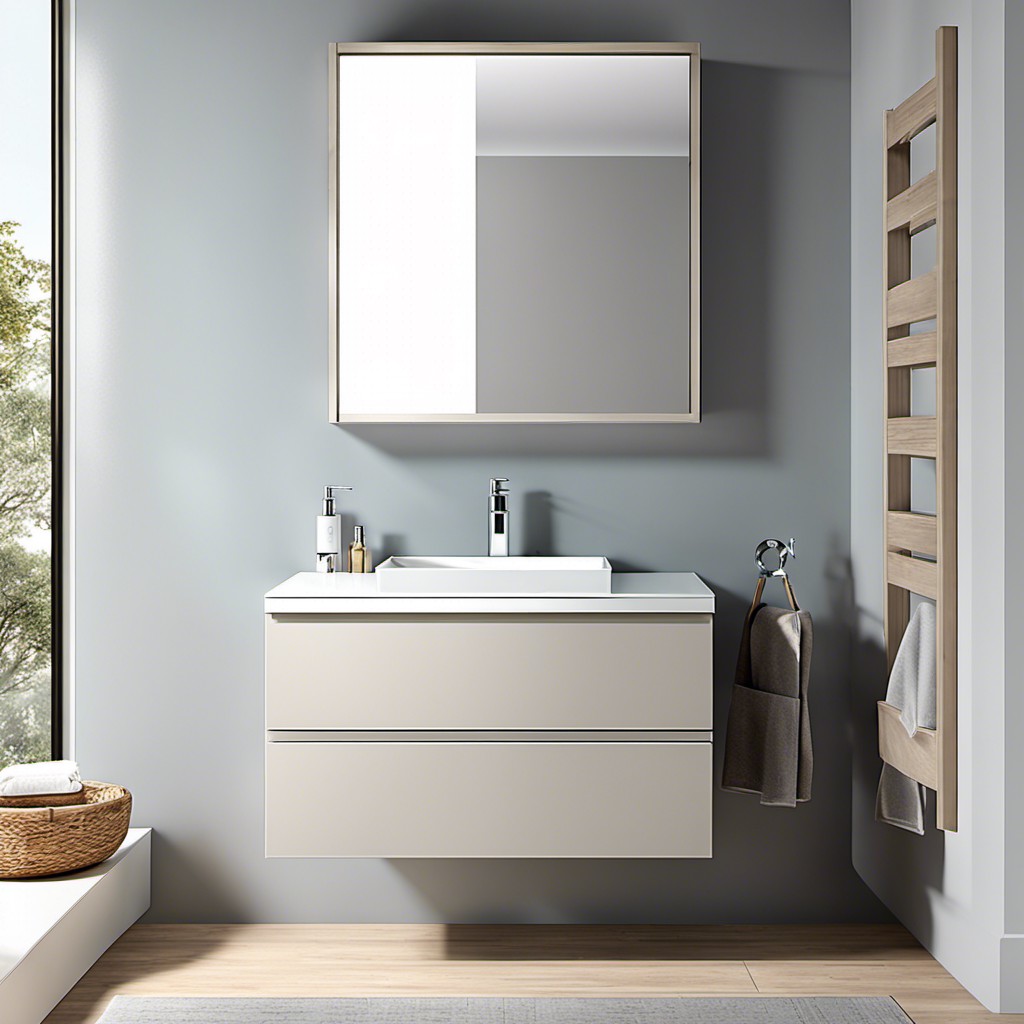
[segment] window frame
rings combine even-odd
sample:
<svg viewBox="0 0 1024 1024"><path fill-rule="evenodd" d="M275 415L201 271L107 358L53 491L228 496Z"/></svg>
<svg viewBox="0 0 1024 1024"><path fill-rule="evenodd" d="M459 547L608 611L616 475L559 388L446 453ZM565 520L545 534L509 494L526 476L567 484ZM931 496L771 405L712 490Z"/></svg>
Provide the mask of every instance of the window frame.
<svg viewBox="0 0 1024 1024"><path fill-rule="evenodd" d="M66 446L64 409L65 377L65 266L68 252L65 214L68 177L65 143L68 125L66 92L70 83L67 73L66 0L50 0L51 8L51 232L51 290L50 294L51 372L50 387L51 417L51 755L55 760L63 757L68 746L65 730L65 579L65 486L64 459Z"/></svg>

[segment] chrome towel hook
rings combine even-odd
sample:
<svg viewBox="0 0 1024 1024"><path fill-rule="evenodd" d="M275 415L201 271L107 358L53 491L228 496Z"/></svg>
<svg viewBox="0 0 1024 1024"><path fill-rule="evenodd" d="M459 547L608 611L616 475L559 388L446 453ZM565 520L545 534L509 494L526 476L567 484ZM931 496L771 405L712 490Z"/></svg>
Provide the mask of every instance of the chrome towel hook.
<svg viewBox="0 0 1024 1024"><path fill-rule="evenodd" d="M766 579L781 578L790 604L794 611L798 611L799 607L785 567L789 558L796 558L795 538L790 538L788 544L778 539L770 538L762 541L756 549L755 560L758 570L758 578L753 602L750 610L752 614L760 603ZM764 555L771 550L776 551L779 565L772 569L764 563Z"/></svg>
<svg viewBox="0 0 1024 1024"><path fill-rule="evenodd" d="M795 538L791 538L787 544L779 539L765 539L758 545L755 555L755 561L759 571L759 575L766 578L773 577L786 577L785 565L789 557L796 559ZM779 564L774 570L764 564L763 557L768 550L776 550Z"/></svg>

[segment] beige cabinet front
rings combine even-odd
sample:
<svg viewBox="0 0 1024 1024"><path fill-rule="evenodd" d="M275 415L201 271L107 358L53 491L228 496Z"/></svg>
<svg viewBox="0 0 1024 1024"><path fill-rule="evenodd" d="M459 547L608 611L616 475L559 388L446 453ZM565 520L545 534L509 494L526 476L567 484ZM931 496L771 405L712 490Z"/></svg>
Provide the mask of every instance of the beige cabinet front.
<svg viewBox="0 0 1024 1024"><path fill-rule="evenodd" d="M573 857L709 857L711 853L711 744L707 742L499 742L420 742L267 742L267 855L273 857Z"/></svg>
<svg viewBox="0 0 1024 1024"><path fill-rule="evenodd" d="M712 726L712 627L710 615L588 614L565 615L266 615L266 723L268 730L709 730Z"/></svg>

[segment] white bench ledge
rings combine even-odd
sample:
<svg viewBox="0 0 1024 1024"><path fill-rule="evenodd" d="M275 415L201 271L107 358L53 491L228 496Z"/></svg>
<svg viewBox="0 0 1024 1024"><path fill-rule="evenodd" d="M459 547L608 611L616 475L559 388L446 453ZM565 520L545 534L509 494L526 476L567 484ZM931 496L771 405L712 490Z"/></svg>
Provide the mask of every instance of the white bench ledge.
<svg viewBox="0 0 1024 1024"><path fill-rule="evenodd" d="M4 1024L39 1024L114 941L150 907L151 828L132 828L116 854L97 866L72 874L51 878L0 881L0 1005Z"/></svg>

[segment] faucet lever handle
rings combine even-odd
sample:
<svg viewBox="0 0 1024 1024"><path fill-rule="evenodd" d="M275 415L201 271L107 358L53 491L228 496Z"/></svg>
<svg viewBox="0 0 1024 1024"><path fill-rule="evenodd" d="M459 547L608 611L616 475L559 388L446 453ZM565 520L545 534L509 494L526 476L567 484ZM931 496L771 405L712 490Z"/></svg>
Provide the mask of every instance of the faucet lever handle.
<svg viewBox="0 0 1024 1024"><path fill-rule="evenodd" d="M509 478L490 478L490 492L492 496L494 496L508 493L508 489L500 486L509 482Z"/></svg>

